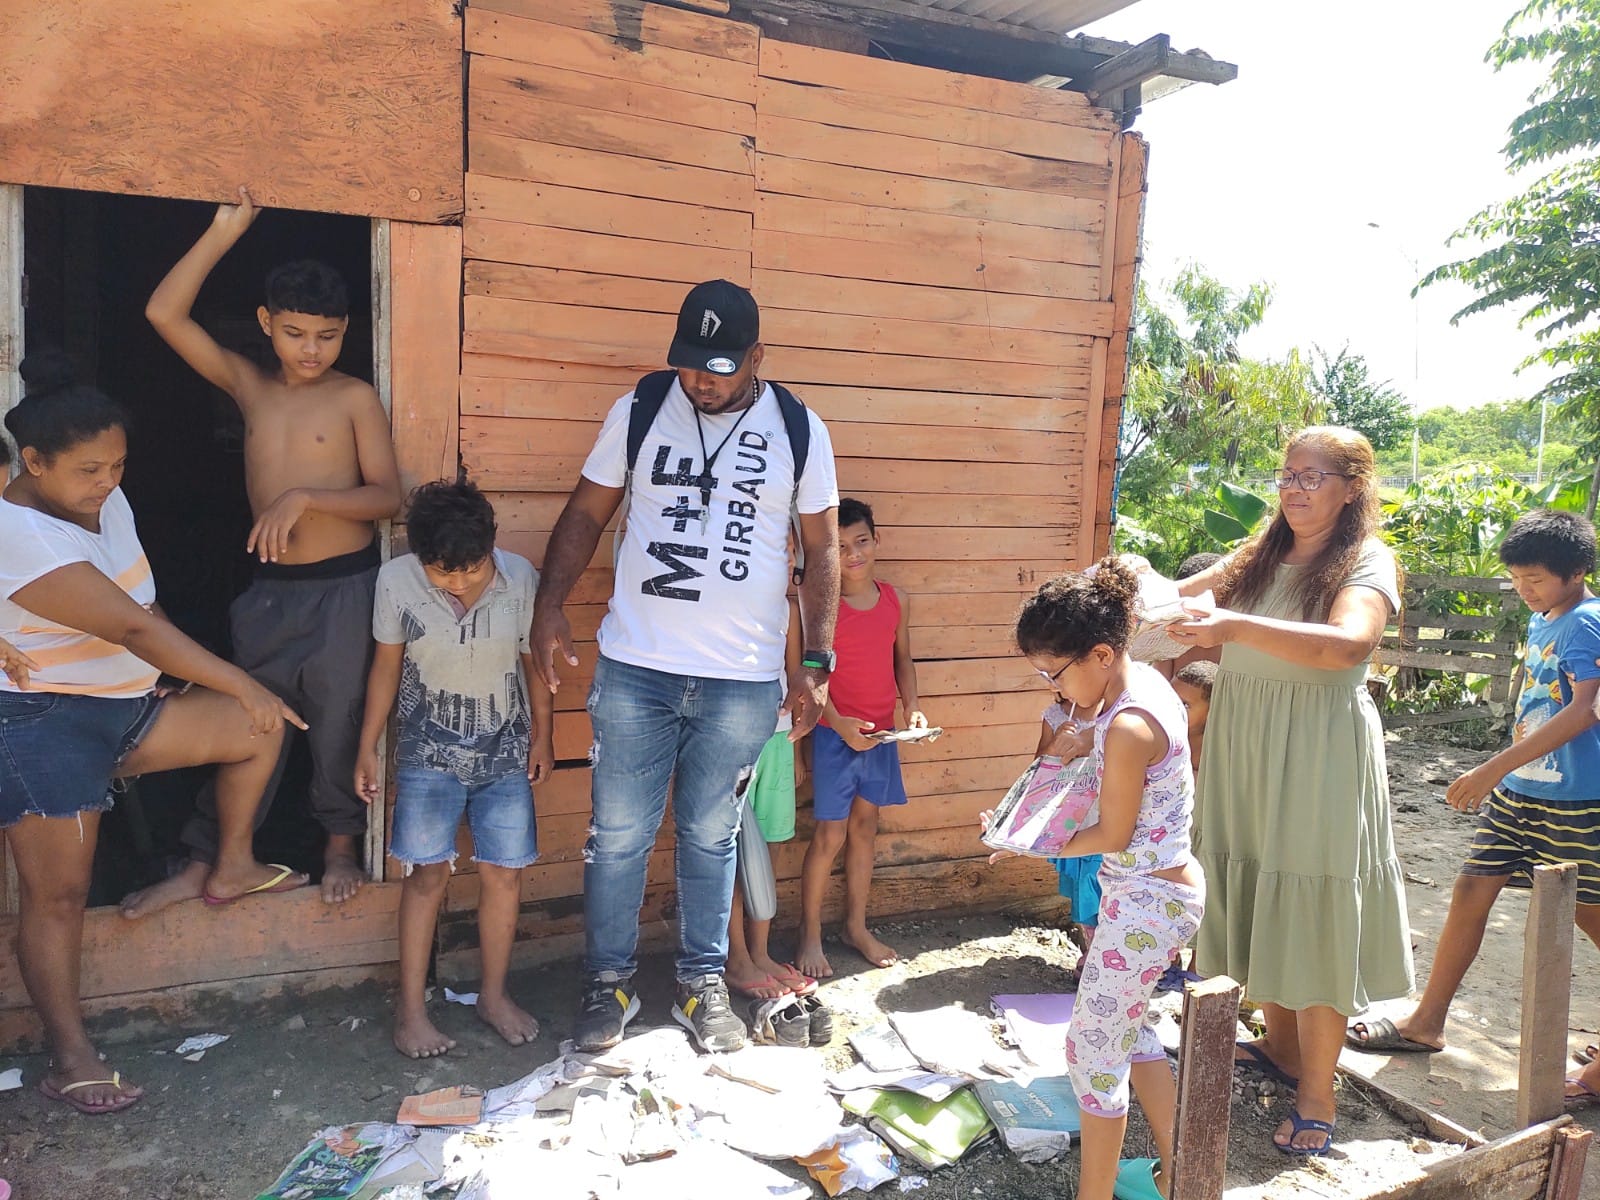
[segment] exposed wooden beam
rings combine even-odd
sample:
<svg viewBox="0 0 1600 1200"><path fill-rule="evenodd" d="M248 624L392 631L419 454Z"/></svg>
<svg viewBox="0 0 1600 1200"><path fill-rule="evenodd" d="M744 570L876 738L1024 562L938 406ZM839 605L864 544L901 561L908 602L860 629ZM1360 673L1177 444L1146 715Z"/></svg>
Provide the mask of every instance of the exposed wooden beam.
<svg viewBox="0 0 1600 1200"><path fill-rule="evenodd" d="M1134 88L1148 80L1165 73L1171 55L1170 38L1165 34L1157 34L1142 43L1103 60L1088 71L1072 79L1068 87L1082 92L1095 100L1112 93Z"/></svg>

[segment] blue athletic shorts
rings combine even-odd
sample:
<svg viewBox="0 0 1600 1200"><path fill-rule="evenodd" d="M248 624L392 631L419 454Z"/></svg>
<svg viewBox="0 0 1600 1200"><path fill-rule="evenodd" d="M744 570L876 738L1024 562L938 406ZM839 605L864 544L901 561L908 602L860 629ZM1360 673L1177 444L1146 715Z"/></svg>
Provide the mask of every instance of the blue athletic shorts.
<svg viewBox="0 0 1600 1200"><path fill-rule="evenodd" d="M423 768L401 767L397 772L397 790L390 855L407 866L453 863L457 856L456 837L464 813L473 838L473 861L512 870L534 863L538 854L532 786L524 773L518 770L487 783L469 787L451 773Z"/></svg>
<svg viewBox="0 0 1600 1200"><path fill-rule="evenodd" d="M1577 904L1600 905L1600 800L1559 801L1534 798L1502 786L1495 789L1481 809L1478 828L1460 873L1479 876L1511 876L1509 887L1530 887L1534 866L1574 862L1578 867Z"/></svg>
<svg viewBox="0 0 1600 1200"><path fill-rule="evenodd" d="M0 828L9 827L29 815L60 818L110 810L113 804L110 787L118 763L134 750L153 725L162 702L152 694L135 698L108 698L39 691L20 692L0 691Z"/></svg>
<svg viewBox="0 0 1600 1200"><path fill-rule="evenodd" d="M816 820L843 820L849 816L854 798L859 796L878 807L904 805L908 799L903 783L898 745L893 743L877 745L864 752L855 751L831 728L819 724L812 734L814 814Z"/></svg>

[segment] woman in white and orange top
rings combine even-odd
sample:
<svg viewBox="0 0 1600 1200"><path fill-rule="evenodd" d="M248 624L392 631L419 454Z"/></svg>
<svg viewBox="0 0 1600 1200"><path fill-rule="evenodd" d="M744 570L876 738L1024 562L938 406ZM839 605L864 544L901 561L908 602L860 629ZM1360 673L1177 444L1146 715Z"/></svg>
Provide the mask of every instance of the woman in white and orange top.
<svg viewBox="0 0 1600 1200"><path fill-rule="evenodd" d="M304 878L255 862L250 845L254 811L277 759L285 721L301 722L277 697L185 636L155 609L155 585L120 485L127 450L125 413L99 390L72 382L70 365L61 356L32 356L21 368L29 393L4 419L20 451L22 470L0 497L0 637L6 645L0 677L0 822L18 868L21 906L17 950L22 979L45 1027L53 1058L40 1091L87 1114L117 1111L134 1103L143 1092L102 1065L82 1025L78 994L82 927L98 825L113 779L215 762L226 848L207 884L207 897L218 904L251 892L304 884ZM201 686L170 695L156 685L162 671Z"/></svg>

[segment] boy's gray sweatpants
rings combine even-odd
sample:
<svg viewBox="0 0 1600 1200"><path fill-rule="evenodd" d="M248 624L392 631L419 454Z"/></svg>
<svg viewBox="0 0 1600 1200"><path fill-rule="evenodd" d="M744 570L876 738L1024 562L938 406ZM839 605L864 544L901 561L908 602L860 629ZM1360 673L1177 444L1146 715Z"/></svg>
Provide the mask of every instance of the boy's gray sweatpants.
<svg viewBox="0 0 1600 1200"><path fill-rule="evenodd" d="M380 556L376 546L311 564L260 566L251 585L229 608L235 664L284 699L307 722L313 773L308 797L313 815L329 834L362 836L366 831L367 807L355 791L353 780L368 672L373 658L372 615ZM208 784L197 801L197 811L181 835L193 861L214 863L219 841L214 789ZM291 740L285 737L283 752L256 811L254 827L258 829L269 811L287 761Z"/></svg>

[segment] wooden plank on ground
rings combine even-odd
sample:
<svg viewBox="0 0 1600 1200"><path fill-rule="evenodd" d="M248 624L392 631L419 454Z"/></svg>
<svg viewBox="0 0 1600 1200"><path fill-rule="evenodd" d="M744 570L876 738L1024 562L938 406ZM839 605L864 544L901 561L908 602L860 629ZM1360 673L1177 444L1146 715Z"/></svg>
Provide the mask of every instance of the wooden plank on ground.
<svg viewBox="0 0 1600 1200"><path fill-rule="evenodd" d="M753 212L755 184L749 172L727 172L577 146L563 146L475 127L468 138L468 170L483 175L561 185L624 196L637 196L745 213Z"/></svg>
<svg viewBox="0 0 1600 1200"><path fill-rule="evenodd" d="M946 143L983 148L1004 147L1011 151L1040 158L1103 165L1109 163L1109 144L1113 135L1104 129L1000 114L929 101L872 94L851 86L824 88L765 77L757 82L757 107L774 116L849 128L922 138L934 129Z"/></svg>
<svg viewBox="0 0 1600 1200"><path fill-rule="evenodd" d="M1586 1160L1593 1134L1591 1130L1574 1128L1569 1126L1557 1131L1550 1176L1544 1200L1578 1200L1582 1193Z"/></svg>
<svg viewBox="0 0 1600 1200"><path fill-rule="evenodd" d="M434 479L454 479L458 470L461 238L460 226L430 226L394 221L390 223L390 354L392 422L403 491Z"/></svg>
<svg viewBox="0 0 1600 1200"><path fill-rule="evenodd" d="M315 0L286 0L269 10L241 3L211 3L198 8L189 0L149 0L132 6L103 0L44 0L0 6L0 178L13 183L114 193L234 202L244 181L258 205L433 223L447 221L461 211L462 25L450 0L351 0L334 6Z"/></svg>
<svg viewBox="0 0 1600 1200"><path fill-rule="evenodd" d="M756 75L752 65L712 55L696 53L657 44L630 47L608 37L582 29L493 12L474 4L466 10L465 46L473 56L491 56L526 65L537 65L661 86L678 91L754 104Z"/></svg>
<svg viewBox="0 0 1600 1200"><path fill-rule="evenodd" d="M1512 1134L1482 1147L1422 1167L1421 1177L1398 1182L1362 1199L1366 1200L1542 1200L1550 1173L1551 1161L1559 1130L1571 1124L1572 1118L1565 1114L1549 1122Z"/></svg>
<svg viewBox="0 0 1600 1200"><path fill-rule="evenodd" d="M624 47L648 44L754 64L758 59L760 32L755 26L640 0L508 0L474 0L472 7L589 31L617 42ZM729 5L721 2L719 11L726 14Z"/></svg>
<svg viewBox="0 0 1600 1200"><path fill-rule="evenodd" d="M1185 985L1182 1012L1182 1025L1177 1084L1177 1107L1171 1200L1223 1200L1233 1077L1232 1064L1241 988L1233 979L1221 976Z"/></svg>
<svg viewBox="0 0 1600 1200"><path fill-rule="evenodd" d="M1533 889L1525 935L1517 1116L1518 1126L1527 1126L1559 1116L1564 1108L1565 1049L1570 1001L1577 867L1574 863L1536 866L1533 870Z"/></svg>
<svg viewBox="0 0 1600 1200"><path fill-rule="evenodd" d="M890 245L756 228L753 235L754 264L764 269L803 272L821 276L977 290L1081 300L1099 300L1097 271L1078 264L1044 262L968 253L922 257L907 256Z"/></svg>
<svg viewBox="0 0 1600 1200"><path fill-rule="evenodd" d="M762 76L885 96L924 101L1082 127L1112 128L1110 114L1094 108L1082 94L849 54L835 52L767 38L760 44L759 69Z"/></svg>
<svg viewBox="0 0 1600 1200"><path fill-rule="evenodd" d="M1094 199L1102 198L1110 176L1109 166L1040 159L996 149L953 145L931 139L844 129L769 115L757 110L756 142L763 152L811 161L847 165L868 162L880 169L903 174Z"/></svg>
<svg viewBox="0 0 1600 1200"><path fill-rule="evenodd" d="M464 252L468 258L619 275L630 275L689 284L720 276L748 286L751 257L748 252L700 248L634 237L621 237L577 231L548 229L519 223L468 218L464 224ZM551 361L570 361L571 350L566 356L554 356Z"/></svg>

